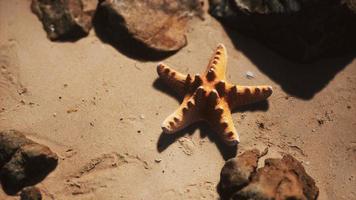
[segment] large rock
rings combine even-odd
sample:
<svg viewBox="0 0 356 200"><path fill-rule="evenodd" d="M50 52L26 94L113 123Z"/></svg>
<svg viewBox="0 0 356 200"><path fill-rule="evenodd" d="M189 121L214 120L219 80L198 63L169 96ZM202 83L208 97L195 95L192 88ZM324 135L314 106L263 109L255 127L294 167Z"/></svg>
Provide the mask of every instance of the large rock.
<svg viewBox="0 0 356 200"><path fill-rule="evenodd" d="M87 35L92 27L92 18L95 12L96 7L98 3L98 0L32 0L31 9L38 17L42 22L43 26L47 33L47 36L52 40L74 40Z"/></svg>
<svg viewBox="0 0 356 200"><path fill-rule="evenodd" d="M273 199L278 200L286 200L290 199L305 200L314 200L318 197L319 190L315 184L315 182L306 172L302 164L290 155L286 155L281 159L265 159L265 166L256 170L255 172L259 156L255 153L248 151L234 159L227 161L226 165L222 169L220 185L225 182L225 187L221 188L220 194L225 199L232 199L241 200L245 199L262 200L269 200ZM224 180L224 176L232 177L228 183ZM227 166L233 166L234 170L226 170ZM246 157L249 153L250 156Z"/></svg>
<svg viewBox="0 0 356 200"><path fill-rule="evenodd" d="M228 27L236 30L247 36L255 38L281 54L287 57L300 62L309 62L321 57L332 56L336 56L347 53L356 51L356 5L356 0L269 0L265 1L247 0L210 0L210 13Z"/></svg>
<svg viewBox="0 0 356 200"><path fill-rule="evenodd" d="M159 51L168 52L179 50L187 44L186 34L189 19L194 15L202 15L202 8L199 0L168 0L164 1L158 0L105 0L100 4L100 8L105 15L105 20L107 23L113 38L123 37L127 34L136 41L140 43L147 48Z"/></svg>
<svg viewBox="0 0 356 200"><path fill-rule="evenodd" d="M37 143L27 138L20 132L13 130L0 132L0 156L1 160L0 171L0 179L4 190L10 194L14 194L22 188L29 185L33 185L37 183L47 176L57 165L58 159L57 155L51 151L48 147Z"/></svg>

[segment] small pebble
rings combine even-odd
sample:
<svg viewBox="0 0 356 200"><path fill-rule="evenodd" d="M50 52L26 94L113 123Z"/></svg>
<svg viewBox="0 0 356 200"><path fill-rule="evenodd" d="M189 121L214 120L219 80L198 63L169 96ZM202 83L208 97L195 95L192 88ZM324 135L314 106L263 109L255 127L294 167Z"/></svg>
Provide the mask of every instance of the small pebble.
<svg viewBox="0 0 356 200"><path fill-rule="evenodd" d="M249 71L247 71L246 74L246 78L251 79L255 78L255 76L253 72Z"/></svg>
<svg viewBox="0 0 356 200"><path fill-rule="evenodd" d="M57 115L57 113L53 113L53 117L56 117Z"/></svg>
<svg viewBox="0 0 356 200"><path fill-rule="evenodd" d="M156 158L155 161L156 163L160 163L162 160L163 159Z"/></svg>
<svg viewBox="0 0 356 200"><path fill-rule="evenodd" d="M71 109L67 110L68 115L70 113L77 112L79 110L77 109Z"/></svg>
<svg viewBox="0 0 356 200"><path fill-rule="evenodd" d="M27 91L27 88L22 88L18 90L18 94L21 95L27 93L28 89Z"/></svg>
<svg viewBox="0 0 356 200"><path fill-rule="evenodd" d="M145 117L142 113L140 116L140 119L145 119Z"/></svg>

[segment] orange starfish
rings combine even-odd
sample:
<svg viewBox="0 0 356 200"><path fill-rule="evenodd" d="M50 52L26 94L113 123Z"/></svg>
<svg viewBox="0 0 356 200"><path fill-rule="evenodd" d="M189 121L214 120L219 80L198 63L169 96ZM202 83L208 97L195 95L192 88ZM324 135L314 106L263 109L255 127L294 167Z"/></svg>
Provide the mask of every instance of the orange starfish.
<svg viewBox="0 0 356 200"><path fill-rule="evenodd" d="M162 128L165 133L174 133L186 127L191 124L202 120L207 121L214 131L218 133L227 144L236 146L239 142L239 136L234 126L231 111L239 106L256 102L267 99L272 93L272 86L247 86L233 85L225 81L226 79L225 75L226 71L227 55L224 45L219 44L207 67L206 72L202 75L197 74L193 77L180 73L161 63L157 67L157 71L160 78L175 91L184 98L179 108L172 114L166 118L162 124Z"/></svg>

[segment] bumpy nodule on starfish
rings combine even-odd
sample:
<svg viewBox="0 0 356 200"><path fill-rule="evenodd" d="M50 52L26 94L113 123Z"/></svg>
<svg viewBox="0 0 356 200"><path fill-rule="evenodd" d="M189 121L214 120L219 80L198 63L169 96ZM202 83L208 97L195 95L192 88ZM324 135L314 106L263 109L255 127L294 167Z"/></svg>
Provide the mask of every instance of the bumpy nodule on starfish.
<svg viewBox="0 0 356 200"><path fill-rule="evenodd" d="M234 126L231 111L239 106L253 103L267 99L272 93L272 86L247 86L233 85L227 82L225 76L226 72L227 54L224 45L219 44L203 75L196 74L193 78L191 75L185 75L176 71L164 64L160 63L157 67L157 71L160 78L178 94L185 98L178 109L164 120L162 124L162 128L165 133L174 133L182 129L195 122L204 120L207 121L213 130L220 135L225 142L230 145L235 145L239 143L239 136Z"/></svg>

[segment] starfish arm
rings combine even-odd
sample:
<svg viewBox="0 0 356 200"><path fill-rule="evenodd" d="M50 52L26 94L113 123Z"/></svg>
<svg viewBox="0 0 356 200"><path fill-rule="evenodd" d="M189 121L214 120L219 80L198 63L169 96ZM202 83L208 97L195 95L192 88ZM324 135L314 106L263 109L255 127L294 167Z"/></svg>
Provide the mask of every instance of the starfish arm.
<svg viewBox="0 0 356 200"><path fill-rule="evenodd" d="M162 129L164 133L174 133L183 129L193 123L197 121L199 121L199 117L197 115L196 105L195 101L193 97L188 97L183 100L183 101L179 108L173 113L165 119L161 126Z"/></svg>
<svg viewBox="0 0 356 200"><path fill-rule="evenodd" d="M170 87L178 93L178 95L184 96L186 85L186 81L190 81L190 79L191 79L189 75L185 75L177 71L162 63L159 63L157 67L157 72L160 78Z"/></svg>
<svg viewBox="0 0 356 200"><path fill-rule="evenodd" d="M250 104L265 100L266 99L272 94L272 87L267 85L259 86L241 86L237 85L228 89L228 94L227 99L230 109L233 110L237 108L239 106Z"/></svg>
<svg viewBox="0 0 356 200"><path fill-rule="evenodd" d="M235 145L239 143L239 136L235 128L230 110L227 104L227 103L221 101L218 104L215 108L212 115L213 118L209 120L211 123L212 127L219 135L225 142L226 143L230 145Z"/></svg>
<svg viewBox="0 0 356 200"><path fill-rule="evenodd" d="M226 67L227 59L227 54L225 46L223 44L219 44L210 60L206 70L205 75L208 81L211 81L216 79L216 78L220 80L225 80Z"/></svg>

